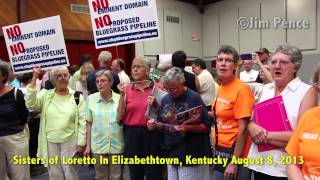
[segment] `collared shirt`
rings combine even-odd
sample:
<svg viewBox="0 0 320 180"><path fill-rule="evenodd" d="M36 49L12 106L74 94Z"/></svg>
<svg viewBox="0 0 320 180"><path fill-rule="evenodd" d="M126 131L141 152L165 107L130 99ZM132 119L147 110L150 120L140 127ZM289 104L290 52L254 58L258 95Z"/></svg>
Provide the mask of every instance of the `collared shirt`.
<svg viewBox="0 0 320 180"><path fill-rule="evenodd" d="M148 119L146 118L145 114L148 106L147 101L148 96L151 95L154 84L154 83L152 80L148 88L147 86L143 91L142 91L134 86L134 85L129 84L124 90L125 94L125 101L126 105L125 115L123 120L123 124L129 126L140 126L145 127ZM160 84L155 84L158 87L160 87Z"/></svg>
<svg viewBox="0 0 320 180"><path fill-rule="evenodd" d="M87 100L86 111L86 118L88 122L92 123L91 130L91 152L99 154L110 154L123 153L124 149L123 128L117 120L116 116L117 114L117 109L120 97L120 95L112 92L112 97L107 101L102 98L99 91L89 96Z"/></svg>
<svg viewBox="0 0 320 180"><path fill-rule="evenodd" d="M297 77L288 83L287 85L280 94L282 96L290 124L292 129L296 129L297 123L297 118L301 102L303 98L306 93L311 87L310 85L304 83ZM287 177L285 167L285 165L280 163L280 159L287 156L287 153L281 150L273 150L261 152L258 152L257 145L253 143L251 146L248 156L248 158L257 158L263 156L266 160L269 156L273 158L273 162L277 162L277 168L272 164L255 165L253 164L249 165L249 168L255 171L263 173L272 176L283 177ZM275 96L275 83L269 83L264 86L262 94L259 102L267 100Z"/></svg>
<svg viewBox="0 0 320 180"><path fill-rule="evenodd" d="M240 80L244 82L255 82L258 76L259 72L255 70L251 69L248 73L247 71L242 71L240 74Z"/></svg>
<svg viewBox="0 0 320 180"><path fill-rule="evenodd" d="M36 89L31 88L27 88L27 92L25 96L26 104L29 110L41 111L41 115L39 131L39 136L38 140L39 142L37 154L38 157L48 159L48 145L47 147L48 142L46 129L46 125L47 121L52 121L52 119L47 119L46 115L45 115L48 110L49 105L52 101L55 94L55 88L50 90L43 89L38 93ZM86 145L86 131L85 110L85 105L84 100L82 95L80 95L79 100L79 104L77 105L73 97L72 106L73 110L76 114L75 119L75 135L77 138L77 145L82 146ZM69 95L74 97L75 91L68 87Z"/></svg>

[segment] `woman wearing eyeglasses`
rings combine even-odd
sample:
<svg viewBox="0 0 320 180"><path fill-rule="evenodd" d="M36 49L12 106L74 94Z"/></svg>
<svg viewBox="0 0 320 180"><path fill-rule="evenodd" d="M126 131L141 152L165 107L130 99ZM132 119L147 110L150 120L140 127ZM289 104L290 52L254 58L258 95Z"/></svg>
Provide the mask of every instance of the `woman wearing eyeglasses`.
<svg viewBox="0 0 320 180"><path fill-rule="evenodd" d="M107 70L101 70L96 73L96 85L99 92L92 94L87 98L86 115L88 136L87 139L87 145L84 154L88 156L91 151L93 153L93 157L99 161L95 164L96 178L98 180L104 180L109 179L110 176L112 180L122 180L122 168L121 164L113 164L111 159L115 156L119 156L123 154L124 150L123 127L120 123L116 118L117 112L117 108L119 103L120 95L116 93L114 93L111 89L113 83L113 79L111 71ZM109 160L107 164L103 164L98 160L102 157Z"/></svg>
<svg viewBox="0 0 320 180"><path fill-rule="evenodd" d="M50 179L72 179L77 180L79 179L77 166L69 164L62 163L62 158L66 159L71 158L78 152L83 152L86 141L86 135L85 104L82 95L75 96L75 91L69 88L68 85L70 75L67 67L60 67L54 70L53 71L55 88L50 90L43 89L38 94L35 87L36 83L36 80L41 72L41 68L37 66L33 70L33 75L32 80L27 90L26 99L26 104L29 109L41 112L38 147L37 156L45 161L45 165L48 166L48 170ZM60 161L53 163L48 163L48 160L56 158L58 157Z"/></svg>
<svg viewBox="0 0 320 180"><path fill-rule="evenodd" d="M248 126L248 130L253 141L247 158L257 158L270 159L264 164L250 164L249 169L253 170L255 179L287 179L287 176L285 168L285 164L291 163L282 160L288 156L284 149L287 145L294 132L300 130L297 127L298 121L303 114L309 109L317 105L316 96L316 90L309 85L303 83L297 75L302 63L302 52L296 47L288 45L279 45L271 56L270 65L270 71L274 82L264 85L262 94L259 101L261 102L277 96L282 96L283 101L290 125L293 131L285 131L272 132L268 131L263 127L255 123L255 121L251 121ZM270 145L276 148L275 149L259 152L258 145Z"/></svg>
<svg viewBox="0 0 320 180"><path fill-rule="evenodd" d="M134 82L121 87L122 94L121 95L118 110L118 119L121 120L124 125L125 156L129 158L133 158L136 156L139 158L144 158L151 155L154 157L161 155L161 145L162 137L160 132L147 130L147 119L145 115L148 106L148 102L153 88L155 86L159 87L161 86L148 79L151 65L150 61L143 58L135 58L132 63L131 74ZM129 165L130 175L130 180L139 180L144 179L145 174L148 180L158 180L162 179L162 166L149 164L150 165Z"/></svg>
<svg viewBox="0 0 320 180"><path fill-rule="evenodd" d="M234 156L238 158L246 157L245 152L247 132L247 128L251 115L254 102L254 97L248 86L234 76L237 68L237 62L239 58L238 52L231 46L222 46L218 52L218 58L216 64L218 74L221 84L215 101L212 105L212 112L216 118L216 122L213 131L213 146L215 155L221 157L230 159ZM216 180L241 178L237 173L242 170L237 164L233 164L229 161L226 167L219 165L215 165L214 170L214 176Z"/></svg>

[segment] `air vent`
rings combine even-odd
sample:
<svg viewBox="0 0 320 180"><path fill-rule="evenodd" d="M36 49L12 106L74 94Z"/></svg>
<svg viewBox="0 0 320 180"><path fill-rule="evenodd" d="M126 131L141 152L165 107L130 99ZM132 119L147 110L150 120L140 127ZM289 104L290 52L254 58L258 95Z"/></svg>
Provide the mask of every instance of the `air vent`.
<svg viewBox="0 0 320 180"><path fill-rule="evenodd" d="M171 16L166 16L166 18L167 22L174 23L180 24L179 23L180 21L179 17Z"/></svg>
<svg viewBox="0 0 320 180"><path fill-rule="evenodd" d="M89 6L75 4L71 4L71 12L78 13L86 14L90 14Z"/></svg>

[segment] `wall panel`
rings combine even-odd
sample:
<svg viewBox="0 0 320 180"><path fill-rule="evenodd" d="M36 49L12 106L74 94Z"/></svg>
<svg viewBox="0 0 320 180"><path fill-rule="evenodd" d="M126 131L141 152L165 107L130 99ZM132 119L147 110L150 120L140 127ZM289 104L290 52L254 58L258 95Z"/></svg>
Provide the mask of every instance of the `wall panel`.
<svg viewBox="0 0 320 180"><path fill-rule="evenodd" d="M17 18L18 13L17 6L17 0L0 0L0 27L4 26L17 23L18 17ZM2 29L1 27L0 34L2 36L3 34Z"/></svg>
<svg viewBox="0 0 320 180"><path fill-rule="evenodd" d="M205 13L203 16L203 36L202 40L203 44L203 56L205 57L209 57L216 56L219 48L219 14L215 13Z"/></svg>
<svg viewBox="0 0 320 180"><path fill-rule="evenodd" d="M237 23L238 15L238 9L236 8L232 8L234 9L230 9L220 12L220 21L219 19L220 25L220 45L230 45L234 47L235 49L239 50L239 39Z"/></svg>
<svg viewBox="0 0 320 180"><path fill-rule="evenodd" d="M257 26L252 28L244 29L239 28L239 35L240 49L240 53L246 53L253 52L259 49L260 47L260 30ZM244 17L250 20L251 19L260 19L260 3L251 4L248 3L243 5L245 6L239 7L239 17Z"/></svg>
<svg viewBox="0 0 320 180"><path fill-rule="evenodd" d="M316 49L316 41L317 37L316 32L316 0L310 0L306 1L302 0L289 0L291 1L287 1L287 18L288 20L297 21L301 21L303 20L309 23L309 28L294 28L290 29L290 27L287 31L287 40L288 44L291 44L305 50L308 49Z"/></svg>

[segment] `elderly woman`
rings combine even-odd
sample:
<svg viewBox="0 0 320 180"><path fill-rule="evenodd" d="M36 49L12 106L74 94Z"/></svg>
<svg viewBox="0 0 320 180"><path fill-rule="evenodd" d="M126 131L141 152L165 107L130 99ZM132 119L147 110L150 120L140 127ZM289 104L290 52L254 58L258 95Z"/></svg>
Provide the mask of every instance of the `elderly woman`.
<svg viewBox="0 0 320 180"><path fill-rule="evenodd" d="M302 61L302 55L300 50L295 47L287 45L282 45L277 48L271 57L270 69L274 82L264 86L260 102L281 95L283 99L285 107L292 129L296 129L298 119L302 116L305 111L317 105L316 97L317 93L315 89L301 81L297 75L299 69ZM249 165L249 168L253 170L254 172L255 179L286 179L285 164L280 160L286 157L287 155L283 150L287 144L293 133L294 132L267 132L267 130L251 121L248 127L248 129L254 143L252 145L249 152L248 158L258 158L262 157L266 159L271 157L273 162L278 164L276 165L268 163L261 165ZM260 144L267 144L280 148L273 150L259 152L257 146Z"/></svg>
<svg viewBox="0 0 320 180"><path fill-rule="evenodd" d="M151 155L154 157L161 155L161 142L162 140L160 132L154 131L149 131L147 128L147 119L145 115L148 104L148 98L150 95L154 86L161 86L148 79L151 65L150 61L142 58L135 58L132 63L131 74L134 82L121 87L122 92L118 110L118 119L121 120L124 126L125 155L130 158L137 156L139 158L143 158ZM144 179L144 173L148 180L153 180L162 179L162 165L129 165L130 177L133 180L139 180Z"/></svg>
<svg viewBox="0 0 320 180"><path fill-rule="evenodd" d="M35 67L33 70L33 78L27 90L26 99L26 104L29 109L41 112L39 135L38 149L37 153L38 157L43 158L48 166L48 170L50 179L78 179L78 175L77 166L62 163L62 158L68 159L73 157L75 153L83 151L86 143L86 123L84 114L85 104L82 95L76 96L74 90L68 88L68 84L70 76L67 67L60 67L54 70L53 71L55 88L50 90L43 89L38 94L35 88L36 81L41 71L40 67ZM53 163L47 161L55 158L58 157L60 161Z"/></svg>
<svg viewBox="0 0 320 180"><path fill-rule="evenodd" d="M4 178L8 175L9 179L20 180L30 179L29 165L18 164L14 160L14 156L19 157L26 159L29 155L29 151L28 134L25 130L25 126L27 122L28 116L28 111L25 104L23 93L19 90L13 87L6 84L8 79L9 73L9 67L7 63L1 60L0 61L0 148L0 177Z"/></svg>
<svg viewBox="0 0 320 180"><path fill-rule="evenodd" d="M88 133L86 150L85 151L85 156L92 152L94 158L99 159L102 157L110 160L108 165L99 163L95 164L96 177L98 180L102 180L109 179L110 176L112 180L118 180L122 179L122 169L121 165L116 165L112 164L112 156L117 155L121 155L124 151L123 127L119 123L116 118L118 103L119 105L120 94L114 93L111 89L113 83L113 79L112 74L110 70L101 70L96 73L96 85L99 92L95 93L91 95L87 98L86 117L88 123L87 126L87 131Z"/></svg>
<svg viewBox="0 0 320 180"><path fill-rule="evenodd" d="M188 88L184 85L185 79L183 71L180 68L174 67L167 71L164 77L164 87L167 89L168 93L162 100L158 117L158 123L154 120L148 120L148 129L155 129L164 130L165 137L164 146L168 151L168 158L178 158L182 164L182 168L177 165L167 165L168 169L168 180L189 180L198 179L204 180L209 179L209 165L194 165L186 164L186 160L187 156L192 156L192 158L197 158L210 157L211 155L209 134L212 121L209 119L205 104L201 98L201 96L194 91ZM185 111L200 106L201 106L190 119L178 119L175 115L180 112ZM164 128L163 124L167 124Z"/></svg>
<svg viewBox="0 0 320 180"><path fill-rule="evenodd" d="M212 110L216 120L213 132L214 151L215 155L230 159L233 156L240 158L245 157L246 151L245 149L247 133L247 126L251 116L254 99L253 95L248 86L234 76L237 68L237 61L239 60L239 56L236 50L230 46L222 46L218 52L218 58L216 64L219 78L221 85L215 101L212 105ZM215 169L214 175L216 180L231 179L236 178L239 171L238 166L229 162L228 160L228 164L225 168L221 165L215 165L214 169Z"/></svg>

